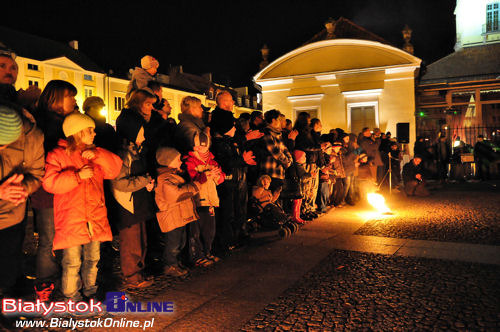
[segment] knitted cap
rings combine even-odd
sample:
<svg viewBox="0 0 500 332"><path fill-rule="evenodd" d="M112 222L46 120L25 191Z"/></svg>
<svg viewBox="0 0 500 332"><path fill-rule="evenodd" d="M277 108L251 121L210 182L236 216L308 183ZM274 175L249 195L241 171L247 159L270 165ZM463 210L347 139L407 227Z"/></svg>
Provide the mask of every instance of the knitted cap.
<svg viewBox="0 0 500 332"><path fill-rule="evenodd" d="M0 145L6 145L11 143L17 140L22 132L22 128L23 124L21 118L16 111L12 109L5 106L0 106Z"/></svg>
<svg viewBox="0 0 500 332"><path fill-rule="evenodd" d="M85 129L90 127L95 128L95 123L93 119L88 116L78 112L74 112L76 113L69 114L64 120L62 127L64 133L66 137L71 136Z"/></svg>
<svg viewBox="0 0 500 332"><path fill-rule="evenodd" d="M210 127L213 131L214 132L224 135L225 134L233 128L234 124L234 117L232 113L233 112L225 111L215 111L213 112L212 113L212 118L210 123Z"/></svg>
<svg viewBox="0 0 500 332"><path fill-rule="evenodd" d="M165 166L169 166L171 162L175 160L180 154L176 149L169 147L160 147L156 152L156 159L159 165Z"/></svg>
<svg viewBox="0 0 500 332"><path fill-rule="evenodd" d="M149 55L147 55L142 58L141 59L141 67L146 70L153 68L158 68L159 66L159 62L153 57Z"/></svg>

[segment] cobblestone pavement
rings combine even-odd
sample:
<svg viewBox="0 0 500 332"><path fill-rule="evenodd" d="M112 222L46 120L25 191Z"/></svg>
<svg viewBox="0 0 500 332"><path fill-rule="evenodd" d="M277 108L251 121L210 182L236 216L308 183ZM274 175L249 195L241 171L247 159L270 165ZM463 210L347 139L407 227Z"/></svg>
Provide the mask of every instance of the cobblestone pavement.
<svg viewBox="0 0 500 332"><path fill-rule="evenodd" d="M475 184L462 184L450 185L446 188L434 192L432 196L424 198L407 197L403 194L396 194L391 200L390 205L396 212L393 217L369 221L354 234L361 235L368 235L399 238L404 238L450 242L463 242L479 244L500 245L500 187L490 183L479 183Z"/></svg>
<svg viewBox="0 0 500 332"><path fill-rule="evenodd" d="M178 295L177 301L181 301L183 312L177 323L190 321L194 327L201 312L208 311L207 320L212 320L210 308L213 304L218 305L233 316L233 331L243 325L242 331L266 330L322 331L341 330L500 330L500 266L412 257L390 256L338 250L327 241L335 241L337 234L351 234L357 229L356 234L443 241L449 241L500 245L500 194L496 186L482 183L476 184L453 185L438 191L428 198L407 198L401 193L387 198L395 214L386 218L371 220L358 229L361 223L356 216L356 222L342 221L346 214L352 214L363 207L346 208L356 210L332 210L326 218L315 221L290 239L267 244L256 241L249 247L238 251L234 257L207 269L194 268L186 279L164 277L158 260L151 260L147 270L155 279L154 286L138 292L127 292L135 301L146 301ZM283 254L294 248L293 254L302 256L289 259L295 264L305 265L302 255L322 252L321 256L277 292L273 296L257 305L232 297L230 307L224 307L227 291L254 284L254 279L246 281L241 264L260 262L264 271L271 272L270 263L287 261ZM120 274L118 253L107 244L103 247L98 280L101 299L105 292L119 290ZM228 272L222 278L224 282L211 281L215 289L201 294L187 286L213 278L221 268ZM177 318L158 317L155 323L156 330L172 329ZM32 274L34 249L27 245L27 273ZM275 287L271 279L266 279L257 288ZM32 299L32 284L26 288L26 299ZM10 330L9 326L0 321L0 330ZM266 273L271 278L276 278L280 273ZM226 319L221 312L219 321ZM49 329L60 332L65 329ZM224 283L233 285L229 289Z"/></svg>
<svg viewBox="0 0 500 332"><path fill-rule="evenodd" d="M399 257L342 251L334 251L325 259L261 312L242 327L241 331L298 331L365 330L369 331L396 330L414 331L423 330L477 330L500 331L500 266L473 264L419 258Z"/></svg>

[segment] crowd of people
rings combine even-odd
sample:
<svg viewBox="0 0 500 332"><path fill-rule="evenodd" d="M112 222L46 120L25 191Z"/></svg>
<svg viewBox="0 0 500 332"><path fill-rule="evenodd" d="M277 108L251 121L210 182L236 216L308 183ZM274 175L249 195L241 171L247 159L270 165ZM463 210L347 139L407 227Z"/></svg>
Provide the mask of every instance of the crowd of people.
<svg viewBox="0 0 500 332"><path fill-rule="evenodd" d="M18 69L15 60L9 54L0 54L0 159L1 173L0 196L0 287L4 295L11 290L20 274L27 203L34 212L39 241L36 263L36 296L46 302L55 288L66 298L76 300L95 297L97 288L96 279L102 242L119 239L120 264L125 288L141 289L151 286L155 282L144 273L148 247L161 245L164 274L180 278L188 273L189 268L210 266L247 241L251 230L249 220L258 220L261 227L281 230L287 227L292 232L330 209L356 204L377 187L388 182L389 173L394 190L399 190L402 180L407 195L427 195L420 165L421 159L418 155L401 170L401 153L399 145L390 135L375 128L364 128L361 133L347 133L338 128L322 134L322 122L305 112L299 114L293 123L277 110L241 114L235 119L233 95L226 89L216 95L217 107L210 112L204 111L200 99L188 95L181 100L178 122L170 117L171 108L155 78L159 63L152 56L145 56L133 74L127 94L127 103L116 121L116 129L99 113L105 102L98 97L87 97L80 110L76 102L77 89L69 82L58 80L49 81L41 92L34 88L16 91L14 87Z"/></svg>

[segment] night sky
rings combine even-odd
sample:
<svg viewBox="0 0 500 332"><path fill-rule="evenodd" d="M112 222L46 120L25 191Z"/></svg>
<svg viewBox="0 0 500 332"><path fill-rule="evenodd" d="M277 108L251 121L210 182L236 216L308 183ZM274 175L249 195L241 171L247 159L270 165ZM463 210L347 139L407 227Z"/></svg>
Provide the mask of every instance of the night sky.
<svg viewBox="0 0 500 332"><path fill-rule="evenodd" d="M105 70L112 69L118 76L122 76L131 68L139 64L139 59L146 54L154 55L160 62L160 72L167 73L169 65L182 65L185 72L197 74L213 72L215 81L235 87L251 84L251 78L257 71L261 60L260 49L265 42L270 47L270 61L302 45L324 27L323 23L330 17L337 19L342 16L381 36L397 47L403 46L401 31L406 23L413 29L412 42L415 48L415 54L428 64L452 52L455 40L454 0L397 0L263 1L205 1L201 3L186 0L172 1L147 1L125 2L117 1L9 1L9 6L3 5L0 25L63 42L75 39L79 41L79 48Z"/></svg>

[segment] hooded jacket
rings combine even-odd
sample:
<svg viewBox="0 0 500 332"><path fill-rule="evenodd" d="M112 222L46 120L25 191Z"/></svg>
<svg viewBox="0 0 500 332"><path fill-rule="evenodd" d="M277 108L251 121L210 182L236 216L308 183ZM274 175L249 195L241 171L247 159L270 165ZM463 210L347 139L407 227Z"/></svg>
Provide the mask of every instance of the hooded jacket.
<svg viewBox="0 0 500 332"><path fill-rule="evenodd" d="M2 183L14 174L23 174L24 178L21 184L27 191L30 194L37 190L40 186L42 178L44 174L44 149L43 145L44 139L42 132L36 126L34 122L23 116L23 131L18 139L0 151L0 181ZM12 203L4 200L0 200L0 229L4 229L20 223L25 216L26 202L16 206Z"/></svg>
<svg viewBox="0 0 500 332"><path fill-rule="evenodd" d="M48 154L46 160L46 171L43 181L43 186L46 191L54 194L54 217L55 233L53 245L53 250L69 248L74 246L88 243L92 241L112 241L112 235L108 220L104 197L103 180L115 178L121 170L122 161L117 155L98 147L95 150L96 157L91 160L84 159L80 151L67 152L67 140L61 139L57 147ZM87 179L80 179L76 172L86 164L92 165L94 170L94 177Z"/></svg>
<svg viewBox="0 0 500 332"><path fill-rule="evenodd" d="M155 198L159 211L157 217L162 232L167 232L183 226L200 218L196 213L196 208L194 199L194 195L198 192L198 188L193 183L188 183L173 169L166 167L162 167L158 169L157 187L155 191Z"/></svg>

